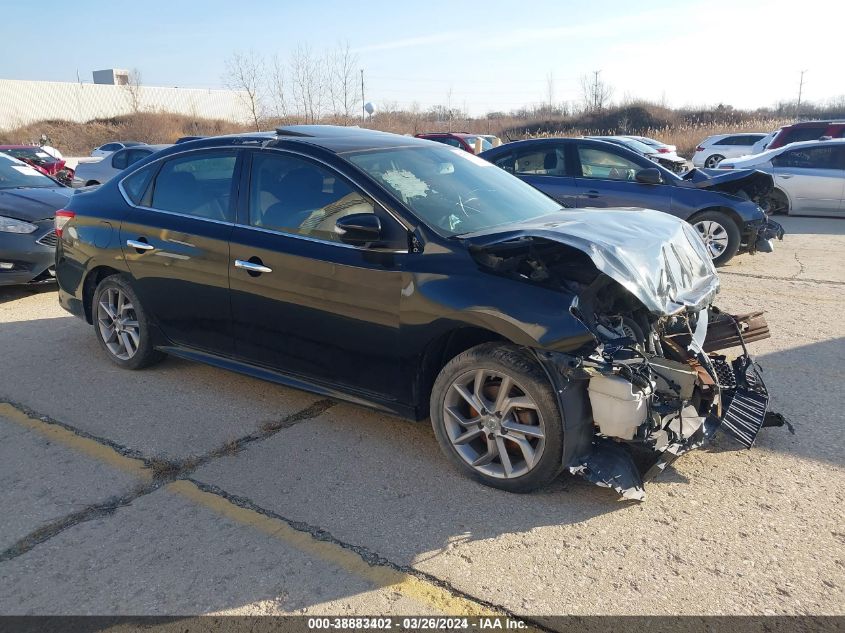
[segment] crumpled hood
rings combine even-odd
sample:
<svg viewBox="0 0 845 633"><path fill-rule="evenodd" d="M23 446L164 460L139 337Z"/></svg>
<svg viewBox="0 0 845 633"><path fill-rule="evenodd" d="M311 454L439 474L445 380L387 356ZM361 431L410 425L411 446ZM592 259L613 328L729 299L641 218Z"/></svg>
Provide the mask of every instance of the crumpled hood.
<svg viewBox="0 0 845 633"><path fill-rule="evenodd" d="M0 189L0 215L30 222L53 218L57 210L63 208L68 202L73 193L73 188L58 187Z"/></svg>
<svg viewBox="0 0 845 633"><path fill-rule="evenodd" d="M711 304L719 289L718 276L701 240L693 227L673 216L653 210L616 208L612 209L569 209L531 221L502 226L462 236L471 248L480 248L526 238L538 238L561 243L579 249L588 255L598 270L615 280L640 300L649 311L662 315L674 314L687 308L696 311Z"/></svg>
<svg viewBox="0 0 845 633"><path fill-rule="evenodd" d="M742 190L752 199L758 196L767 195L774 189L774 182L772 176L762 171L751 169L727 170L712 170L704 171L694 168L684 175L678 186L691 188L713 190L735 195Z"/></svg>

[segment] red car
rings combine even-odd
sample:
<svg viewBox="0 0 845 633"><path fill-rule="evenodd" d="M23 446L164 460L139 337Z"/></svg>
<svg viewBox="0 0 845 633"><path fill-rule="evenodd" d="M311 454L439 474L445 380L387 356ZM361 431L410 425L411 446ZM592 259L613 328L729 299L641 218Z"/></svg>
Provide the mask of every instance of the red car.
<svg viewBox="0 0 845 633"><path fill-rule="evenodd" d="M73 176L73 170L66 168L66 161L62 159L58 159L53 156L38 146L28 145L0 145L0 152L25 162L29 164L42 173L46 175L57 179L65 184L69 184Z"/></svg>
<svg viewBox="0 0 845 633"><path fill-rule="evenodd" d="M493 148L492 144L486 139L478 135L467 133L450 132L446 133L424 133L416 134L414 137L431 140L453 146L474 154ZM481 145L480 151L476 152L476 144L480 141Z"/></svg>
<svg viewBox="0 0 845 633"><path fill-rule="evenodd" d="M845 121L841 120L835 121L806 121L783 127L766 148L768 150L775 149L791 143L803 141L818 140L822 137L841 138L845 137Z"/></svg>

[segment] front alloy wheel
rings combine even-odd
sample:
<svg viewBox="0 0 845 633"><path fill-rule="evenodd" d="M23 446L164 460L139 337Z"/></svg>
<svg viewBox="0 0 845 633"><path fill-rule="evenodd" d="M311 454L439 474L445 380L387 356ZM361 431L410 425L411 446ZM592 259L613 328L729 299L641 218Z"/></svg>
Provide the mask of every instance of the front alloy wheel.
<svg viewBox="0 0 845 633"><path fill-rule="evenodd" d="M456 467L469 476L491 486L514 492L527 492L545 485L562 471L563 440L562 417L558 401L547 376L536 358L525 348L502 342L480 344L460 354L446 364L438 376L432 389L430 409L433 429L443 452Z"/></svg>
<svg viewBox="0 0 845 633"><path fill-rule="evenodd" d="M527 474L541 458L545 445L545 425L536 403L514 379L503 373L487 369L479 369L461 374L451 385L444 401L443 412L447 434L457 454L470 466L485 475L498 478L511 478Z"/></svg>
<svg viewBox="0 0 845 633"><path fill-rule="evenodd" d="M702 239L712 259L715 259L724 253L729 243L729 238L726 229L719 222L711 220L706 220L698 222L694 225Z"/></svg>

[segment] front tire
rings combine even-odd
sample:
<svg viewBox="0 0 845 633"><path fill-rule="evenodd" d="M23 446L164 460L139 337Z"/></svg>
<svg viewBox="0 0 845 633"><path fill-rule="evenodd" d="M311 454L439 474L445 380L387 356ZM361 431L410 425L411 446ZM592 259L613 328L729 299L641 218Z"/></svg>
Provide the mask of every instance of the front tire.
<svg viewBox="0 0 845 633"><path fill-rule="evenodd" d="M434 384L431 396L431 421L440 447L454 466L467 475L487 485L512 492L529 492L546 485L562 471L563 434L561 413L553 390L546 375L536 360L526 350L510 344L487 343L472 348L455 357L441 371Z"/></svg>
<svg viewBox="0 0 845 633"><path fill-rule="evenodd" d="M785 193L778 189L774 189L769 197L768 211L770 215L789 215L790 207L789 200Z"/></svg>
<svg viewBox="0 0 845 633"><path fill-rule="evenodd" d="M706 248L715 266L724 265L734 257L738 251L741 240L741 236L739 228L733 219L721 211L707 211L694 217L690 222L697 231L704 242Z"/></svg>
<svg viewBox="0 0 845 633"><path fill-rule="evenodd" d="M126 369L140 369L158 362L164 358L164 354L155 349L152 344L151 329L148 316L127 279L120 275L112 275L102 280L95 290L92 305L93 324L98 342L112 362Z"/></svg>

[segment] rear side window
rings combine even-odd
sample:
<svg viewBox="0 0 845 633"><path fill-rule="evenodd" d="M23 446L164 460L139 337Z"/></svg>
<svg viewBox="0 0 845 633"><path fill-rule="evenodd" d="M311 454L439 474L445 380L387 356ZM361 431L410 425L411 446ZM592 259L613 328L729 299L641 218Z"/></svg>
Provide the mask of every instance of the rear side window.
<svg viewBox="0 0 845 633"><path fill-rule="evenodd" d="M494 165L512 174L515 173L515 164L514 155L510 152L505 152L503 155L493 161Z"/></svg>
<svg viewBox="0 0 845 633"><path fill-rule="evenodd" d="M151 152L144 150L131 150L126 153L128 157L127 160L127 165L131 165L148 156Z"/></svg>
<svg viewBox="0 0 845 633"><path fill-rule="evenodd" d="M337 219L350 214L375 212L374 203L358 191L338 174L318 165L296 157L274 153L258 153L253 158L250 183L249 204L249 225L331 241L339 241L334 229Z"/></svg>
<svg viewBox="0 0 845 633"><path fill-rule="evenodd" d="M152 208L208 219L230 222L234 219L232 190L233 191L236 156L235 152L209 152L200 154L194 153L166 161L156 176L153 186L151 204Z"/></svg>
<svg viewBox="0 0 845 633"><path fill-rule="evenodd" d="M121 148L121 145L113 143L109 143L109 144L104 145L99 148L101 151L107 151L112 152L117 150Z"/></svg>
<svg viewBox="0 0 845 633"><path fill-rule="evenodd" d="M113 168L118 169L125 169L128 164L128 151L121 151L114 154L111 160L111 164Z"/></svg>
<svg viewBox="0 0 845 633"><path fill-rule="evenodd" d="M124 179L121 184L126 195L134 204L141 205L145 193L158 166L157 164L146 167Z"/></svg>
<svg viewBox="0 0 845 633"><path fill-rule="evenodd" d="M515 169L517 174L526 175L559 176L567 176L563 149L548 145L543 147L524 150L516 153Z"/></svg>

